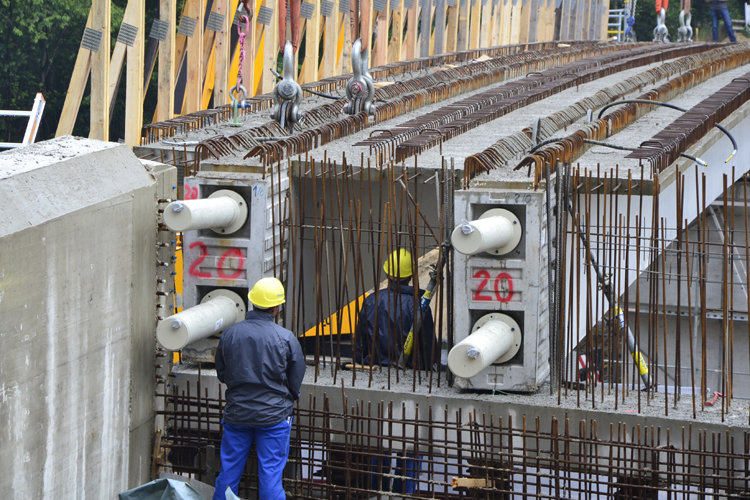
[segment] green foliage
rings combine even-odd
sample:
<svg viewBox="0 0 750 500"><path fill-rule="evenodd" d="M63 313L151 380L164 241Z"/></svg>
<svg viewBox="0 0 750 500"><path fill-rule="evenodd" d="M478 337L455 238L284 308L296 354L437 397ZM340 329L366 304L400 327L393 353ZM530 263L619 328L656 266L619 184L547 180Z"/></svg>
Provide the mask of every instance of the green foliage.
<svg viewBox="0 0 750 500"><path fill-rule="evenodd" d="M30 110L36 93L41 91L47 101L37 137L37 141L54 137L67 92L91 5L91 0L0 0L0 110ZM125 79L123 74L117 95L110 127L110 139L115 140L123 136L125 109ZM27 118L1 118L0 123L0 142L20 142L26 126ZM73 134L83 136L88 136L90 117L90 89L87 85L79 110ZM111 29L110 50L114 48L128 0L111 0ZM156 105L156 72L153 73L144 108L144 120L151 121L151 115ZM158 15L158 0L146 0L146 36L152 20Z"/></svg>

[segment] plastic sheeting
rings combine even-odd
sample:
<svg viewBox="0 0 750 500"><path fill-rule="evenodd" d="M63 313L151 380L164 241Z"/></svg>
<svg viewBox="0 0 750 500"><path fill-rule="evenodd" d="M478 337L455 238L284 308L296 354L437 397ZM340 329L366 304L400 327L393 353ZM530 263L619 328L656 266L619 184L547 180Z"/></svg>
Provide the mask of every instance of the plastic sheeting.
<svg viewBox="0 0 750 500"><path fill-rule="evenodd" d="M119 500L206 500L206 498L192 488L189 484L175 480L169 479L159 479L119 494Z"/></svg>

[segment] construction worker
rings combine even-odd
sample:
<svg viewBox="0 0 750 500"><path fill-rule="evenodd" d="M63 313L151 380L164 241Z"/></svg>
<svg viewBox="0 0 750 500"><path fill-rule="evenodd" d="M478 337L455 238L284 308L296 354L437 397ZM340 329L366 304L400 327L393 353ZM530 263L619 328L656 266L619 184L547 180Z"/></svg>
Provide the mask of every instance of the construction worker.
<svg viewBox="0 0 750 500"><path fill-rule="evenodd" d="M389 286L379 291L377 306L375 293L369 295L365 300L359 314L359 319L356 330L356 362L366 365L372 364L384 366L397 364L404 343L414 324L415 313L419 307L419 299L425 291L419 289L416 303L413 286L408 286L413 274L411 253L404 249L393 252L383 266L384 271L389 277ZM371 480L370 488L374 491L387 491L404 494L413 494L416 488L416 483L413 479L418 477L421 466L421 458L411 453L405 452L391 456L370 458ZM435 336L432 313L428 307L423 320L423 324L415 339L415 347L405 361L405 365L410 368L414 366L413 357L417 350L419 361L417 365L420 369L431 369L440 355ZM375 332L375 320L377 314L377 332Z"/></svg>
<svg viewBox="0 0 750 500"><path fill-rule="evenodd" d="M412 278L412 256L407 250L401 249L393 252L383 266L384 271L389 277L389 286L381 289L377 298L378 302L376 307L376 294L372 293L366 298L360 311L356 332L356 362L369 366L372 356L372 364L381 366L396 365L405 341L414 324L415 313L419 307L419 299L425 291L419 290L415 301L414 288L408 285ZM414 366L413 359L414 351L418 352L420 369L431 369L439 357L431 310L427 309L421 329L415 337L418 342L418 350L416 344L411 355L405 360L406 366L410 368ZM377 313L377 336L374 332ZM374 337L374 352L371 352Z"/></svg>
<svg viewBox="0 0 750 500"><path fill-rule="evenodd" d="M275 324L280 305L286 301L282 283L277 278L263 278L256 283L248 295L253 307L247 314L245 320L226 329L223 333L217 349L215 360L218 379L227 385L223 422L223 433L220 451L221 469L215 484L214 500L225 500L228 487L237 496L239 483L251 448L255 443L258 461L259 498L266 500L285 500L286 496L282 484L282 474L288 459L294 402L299 398L301 385L306 369L304 356L298 341L293 333Z"/></svg>

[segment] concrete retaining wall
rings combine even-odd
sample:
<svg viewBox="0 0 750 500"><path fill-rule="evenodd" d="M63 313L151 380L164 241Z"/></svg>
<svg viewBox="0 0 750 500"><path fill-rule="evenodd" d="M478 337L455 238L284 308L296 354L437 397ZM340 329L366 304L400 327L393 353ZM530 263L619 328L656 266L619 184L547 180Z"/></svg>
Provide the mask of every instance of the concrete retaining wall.
<svg viewBox="0 0 750 500"><path fill-rule="evenodd" d="M149 481L153 437L155 292L157 178L146 169L127 146L69 137L64 137L0 155L0 423L0 490L17 498L87 498L110 499L131 486ZM175 176L173 168L150 166L157 176Z"/></svg>

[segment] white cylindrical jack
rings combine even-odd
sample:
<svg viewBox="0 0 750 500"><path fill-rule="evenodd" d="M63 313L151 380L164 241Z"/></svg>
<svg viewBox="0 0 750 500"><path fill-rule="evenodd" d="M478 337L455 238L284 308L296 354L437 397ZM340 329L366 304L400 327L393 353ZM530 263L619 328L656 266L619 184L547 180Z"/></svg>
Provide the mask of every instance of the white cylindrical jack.
<svg viewBox="0 0 750 500"><path fill-rule="evenodd" d="M466 255L472 255L482 252L486 252L501 255L511 252L519 244L522 234L522 229L519 219L511 212L504 209L490 209L477 220L469 222L465 221L457 226L454 230L451 237L453 247L459 252Z"/></svg>
<svg viewBox="0 0 750 500"><path fill-rule="evenodd" d="M494 363L501 363L510 360L520 349L522 338L520 328L514 320L505 314L493 313L484 316L477 321L472 329L473 333L453 347L448 356L448 365L450 369L456 376L467 379L475 377L485 369Z"/></svg>
<svg viewBox="0 0 750 500"><path fill-rule="evenodd" d="M186 231L204 229L210 229L220 234L232 234L241 228L247 220L248 210L245 200L236 192L229 190L218 190L205 199L191 200L180 200L170 203L165 209L163 215L165 224L173 231Z"/></svg>
<svg viewBox="0 0 750 500"><path fill-rule="evenodd" d="M209 337L244 319L245 313L244 301L235 293L229 290L217 289L207 294L202 303L162 320L157 327L157 338L160 344L171 350L180 350L190 344Z"/></svg>

